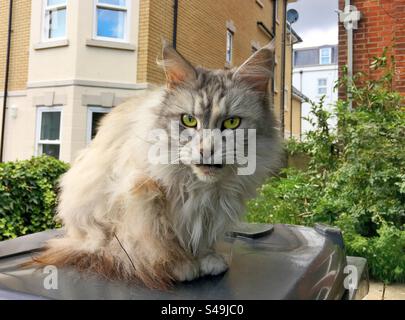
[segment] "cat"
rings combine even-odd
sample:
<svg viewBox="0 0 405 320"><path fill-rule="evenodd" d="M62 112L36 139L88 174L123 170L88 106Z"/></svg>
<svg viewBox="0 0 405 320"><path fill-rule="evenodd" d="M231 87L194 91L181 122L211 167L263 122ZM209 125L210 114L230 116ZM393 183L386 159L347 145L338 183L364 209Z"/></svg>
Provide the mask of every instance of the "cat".
<svg viewBox="0 0 405 320"><path fill-rule="evenodd" d="M225 256L215 252L214 245L244 214L246 200L255 196L256 190L279 165L280 139L268 89L273 72L274 56L274 44L270 43L255 53L238 68L230 70L211 70L193 66L171 46L164 45L161 64L166 76L166 86L149 90L117 107L102 119L97 135L88 147L80 153L68 172L61 179L57 219L63 224L65 231L63 237L50 240L42 253L33 260L42 265L71 266L81 271L97 273L110 279L135 280L150 288L165 289L177 281L189 281L201 276L221 274L228 269L229 261ZM180 155L190 146L179 141L170 131L174 124L181 133L185 130L198 133L204 129L216 129L230 133L240 130L255 129L255 171L251 174L237 174L241 164L204 164L171 159L169 163L151 163L149 158L151 145L150 133L157 129L167 134L171 143ZM213 152L211 143L199 140L199 155L204 156ZM227 152L220 150L222 156Z"/></svg>

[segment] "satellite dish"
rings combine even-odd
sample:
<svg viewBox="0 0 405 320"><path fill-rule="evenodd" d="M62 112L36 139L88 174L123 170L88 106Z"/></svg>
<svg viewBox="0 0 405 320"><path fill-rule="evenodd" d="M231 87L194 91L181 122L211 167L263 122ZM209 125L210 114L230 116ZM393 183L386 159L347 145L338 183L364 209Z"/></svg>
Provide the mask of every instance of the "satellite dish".
<svg viewBox="0 0 405 320"><path fill-rule="evenodd" d="M287 21L291 24L292 24L298 21L299 18L299 14L297 10L293 9L289 9L287 13Z"/></svg>

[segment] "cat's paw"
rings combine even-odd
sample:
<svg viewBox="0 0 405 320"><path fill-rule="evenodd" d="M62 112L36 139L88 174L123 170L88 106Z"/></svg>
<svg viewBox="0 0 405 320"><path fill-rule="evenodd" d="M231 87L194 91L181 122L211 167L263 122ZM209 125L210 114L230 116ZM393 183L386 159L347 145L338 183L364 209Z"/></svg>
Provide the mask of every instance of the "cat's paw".
<svg viewBox="0 0 405 320"><path fill-rule="evenodd" d="M189 261L188 261L181 263L177 264L175 268L173 270L173 275L176 281L180 281L181 282L186 281L190 281L199 277L199 267L197 263Z"/></svg>
<svg viewBox="0 0 405 320"><path fill-rule="evenodd" d="M205 256L200 259L200 274L201 276L210 275L218 275L224 272L228 269L228 264L225 258L225 257L220 254L216 253L212 253Z"/></svg>

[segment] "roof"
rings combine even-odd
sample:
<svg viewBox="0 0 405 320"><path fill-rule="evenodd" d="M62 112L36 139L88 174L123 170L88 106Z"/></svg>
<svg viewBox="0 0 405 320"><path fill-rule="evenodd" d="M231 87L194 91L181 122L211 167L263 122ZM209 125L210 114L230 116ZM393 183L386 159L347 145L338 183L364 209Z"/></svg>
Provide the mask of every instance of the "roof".
<svg viewBox="0 0 405 320"><path fill-rule="evenodd" d="M301 99L302 102L306 102L310 100L308 97L303 94L303 93L293 86L292 88L293 90L293 95L298 98Z"/></svg>
<svg viewBox="0 0 405 320"><path fill-rule="evenodd" d="M294 43L294 44L303 42L302 38L300 37L292 27L290 23L287 22L287 29L293 36L295 40L293 43Z"/></svg>

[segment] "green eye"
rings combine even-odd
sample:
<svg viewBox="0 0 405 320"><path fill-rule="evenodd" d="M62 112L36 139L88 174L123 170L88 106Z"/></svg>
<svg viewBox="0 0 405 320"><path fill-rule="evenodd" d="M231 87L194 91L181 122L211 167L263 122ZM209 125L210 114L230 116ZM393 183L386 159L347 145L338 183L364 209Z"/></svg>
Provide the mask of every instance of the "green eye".
<svg viewBox="0 0 405 320"><path fill-rule="evenodd" d="M197 119L191 115L190 115L184 114L181 119L183 124L187 127L192 128L196 127L197 125Z"/></svg>
<svg viewBox="0 0 405 320"><path fill-rule="evenodd" d="M241 122L241 118L237 117L231 117L223 122L223 127L226 129L235 129L239 127Z"/></svg>

